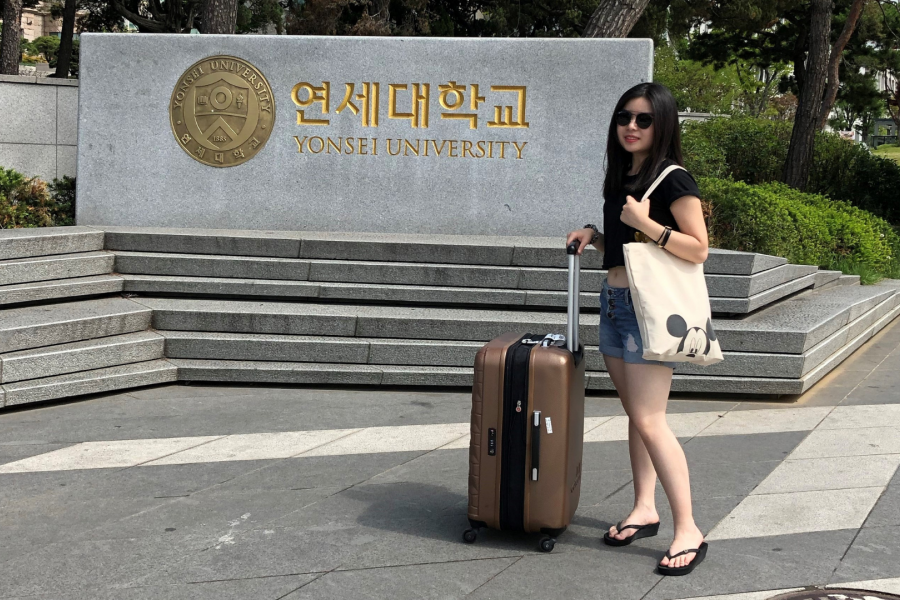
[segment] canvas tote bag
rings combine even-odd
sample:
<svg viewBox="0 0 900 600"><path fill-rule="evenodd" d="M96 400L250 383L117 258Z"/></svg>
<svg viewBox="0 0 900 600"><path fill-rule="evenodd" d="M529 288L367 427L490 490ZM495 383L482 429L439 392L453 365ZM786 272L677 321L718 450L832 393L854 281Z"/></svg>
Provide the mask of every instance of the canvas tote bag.
<svg viewBox="0 0 900 600"><path fill-rule="evenodd" d="M702 265L679 258L652 243L626 243L623 248L630 289L643 344L643 359L672 362L689 362L705 365L714 364L723 360L721 349L711 323L711 312L707 288ZM644 202L670 172L683 167L674 165L665 169L648 189L640 201Z"/></svg>

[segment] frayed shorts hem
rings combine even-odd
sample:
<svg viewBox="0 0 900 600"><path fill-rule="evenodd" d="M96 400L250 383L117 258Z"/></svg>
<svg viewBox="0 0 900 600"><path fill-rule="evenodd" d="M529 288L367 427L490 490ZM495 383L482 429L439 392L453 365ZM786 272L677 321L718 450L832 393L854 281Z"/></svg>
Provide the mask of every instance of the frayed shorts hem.
<svg viewBox="0 0 900 600"><path fill-rule="evenodd" d="M644 359L640 353L627 351L622 348L609 346L599 346L600 353L613 357L622 359L625 363L632 364L648 364L665 366L674 369L678 363L674 362L667 362Z"/></svg>

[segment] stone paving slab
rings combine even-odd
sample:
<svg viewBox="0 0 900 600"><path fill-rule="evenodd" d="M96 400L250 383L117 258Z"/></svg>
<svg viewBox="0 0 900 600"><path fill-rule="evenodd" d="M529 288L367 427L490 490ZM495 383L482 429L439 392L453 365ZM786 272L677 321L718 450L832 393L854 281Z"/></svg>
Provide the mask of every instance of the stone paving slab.
<svg viewBox="0 0 900 600"><path fill-rule="evenodd" d="M645 596L646 600L671 600L718 594L736 593L761 589L802 587L812 582L827 583L834 570L840 563L844 552L851 543L857 530L847 530L813 533L798 535L774 535L750 539L723 540L715 543L716 553L709 552L703 566L707 568L702 571L698 568L692 577L665 577Z"/></svg>

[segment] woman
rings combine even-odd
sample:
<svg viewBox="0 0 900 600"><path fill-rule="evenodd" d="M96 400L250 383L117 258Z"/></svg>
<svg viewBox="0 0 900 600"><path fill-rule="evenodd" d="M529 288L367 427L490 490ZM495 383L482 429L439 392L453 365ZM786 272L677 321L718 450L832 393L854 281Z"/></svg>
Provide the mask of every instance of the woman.
<svg viewBox="0 0 900 600"><path fill-rule="evenodd" d="M642 359L642 342L631 299L622 245L637 240L657 242L669 227L673 228L663 248L676 256L694 263L704 263L708 253L708 239L696 182L685 170L673 170L643 203L639 201L652 182L669 164L683 165L676 103L669 90L658 83L642 83L628 90L617 103L608 131L604 192L604 237L592 224L569 234L567 244L578 238L581 250L590 242L604 249L604 268L609 271L601 293L600 349L629 421L628 435L635 499L633 511L603 536L608 545L621 546L640 538L656 535L660 523L653 495L658 474L673 512L675 537L666 554L657 565L660 572L669 575L685 575L704 559L706 548L704 537L693 520L688 468L682 447L666 423L665 412L675 364Z"/></svg>

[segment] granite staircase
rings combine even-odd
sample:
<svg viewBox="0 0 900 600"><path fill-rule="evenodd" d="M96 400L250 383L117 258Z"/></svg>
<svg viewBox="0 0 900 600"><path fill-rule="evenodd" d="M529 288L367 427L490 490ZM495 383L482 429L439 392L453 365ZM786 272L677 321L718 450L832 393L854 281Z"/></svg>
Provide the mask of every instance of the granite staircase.
<svg viewBox="0 0 900 600"><path fill-rule="evenodd" d="M111 390L176 381L176 367L164 360L164 337L149 330L152 310L120 296L125 282L121 277L112 274L115 256L103 249L104 232L80 227L61 228L0 230L0 391L0 406L9 406Z"/></svg>
<svg viewBox="0 0 900 600"><path fill-rule="evenodd" d="M510 330L541 332L565 330L566 283L565 256L558 239L119 228L76 228L0 231L0 299L8 308L0 305L0 383L8 405L178 380L203 381L402 386L471 386L473 355L485 341ZM675 371L673 391L781 395L805 392L900 313L900 282L890 280L874 286L859 286L859 279L759 254L712 250L705 269L714 321L727 360L707 368L681 363ZM613 389L597 348L602 255L590 248L582 259L581 338L586 347L588 389Z"/></svg>

